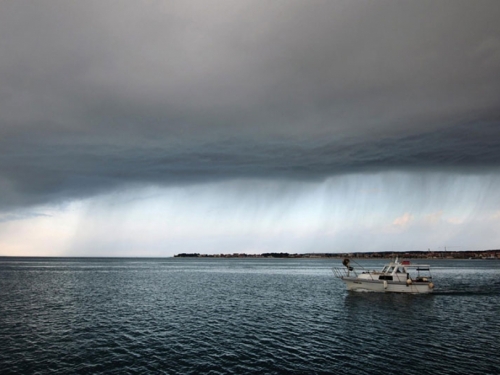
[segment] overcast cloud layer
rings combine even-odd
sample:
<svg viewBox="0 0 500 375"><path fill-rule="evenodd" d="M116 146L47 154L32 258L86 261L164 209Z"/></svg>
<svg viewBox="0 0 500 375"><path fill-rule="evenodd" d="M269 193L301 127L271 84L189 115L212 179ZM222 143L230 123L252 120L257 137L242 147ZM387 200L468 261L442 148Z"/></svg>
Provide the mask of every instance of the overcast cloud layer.
<svg viewBox="0 0 500 375"><path fill-rule="evenodd" d="M171 187L245 179L320 183L333 176L400 171L417 174L434 173L486 176L489 182L498 175L500 163L500 4L497 0L487 1L165 1L80 2L54 1L36 2L19 0L2 2L0 16L0 202L4 220L16 210L83 199L126 188L154 186Z"/></svg>

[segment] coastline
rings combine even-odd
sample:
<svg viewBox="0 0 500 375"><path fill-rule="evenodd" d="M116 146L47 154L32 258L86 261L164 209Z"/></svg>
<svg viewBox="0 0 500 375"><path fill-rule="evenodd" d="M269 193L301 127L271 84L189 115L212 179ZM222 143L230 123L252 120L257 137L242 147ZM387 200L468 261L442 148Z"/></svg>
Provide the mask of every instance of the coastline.
<svg viewBox="0 0 500 375"><path fill-rule="evenodd" d="M328 258L341 259L345 258L368 259L378 258L379 259L391 259L397 257L408 259L476 259L495 260L500 259L500 249L488 250L442 251L419 251L397 252L367 252L345 253L306 253L302 254L296 253L292 254L286 253L273 253L251 254L242 253L224 254L211 254L189 253L182 253L174 255L175 258L267 258L289 259L302 258Z"/></svg>

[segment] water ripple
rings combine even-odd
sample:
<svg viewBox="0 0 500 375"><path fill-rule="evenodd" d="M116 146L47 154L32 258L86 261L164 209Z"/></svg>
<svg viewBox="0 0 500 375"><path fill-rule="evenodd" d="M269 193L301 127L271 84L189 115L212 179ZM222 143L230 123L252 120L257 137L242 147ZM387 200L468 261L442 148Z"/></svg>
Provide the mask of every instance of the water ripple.
<svg viewBox="0 0 500 375"><path fill-rule="evenodd" d="M367 374L402 372L406 374L438 373L447 374L496 374L500 365L496 350L500 334L498 307L500 299L498 265L491 263L478 268L458 263L437 264L435 293L427 296L368 293L350 293L327 271L333 262L325 260L262 261L228 260L208 261L170 260L73 260L56 260L39 261L0 261L0 367L3 373L36 374L97 373L231 374L250 373L283 374Z"/></svg>

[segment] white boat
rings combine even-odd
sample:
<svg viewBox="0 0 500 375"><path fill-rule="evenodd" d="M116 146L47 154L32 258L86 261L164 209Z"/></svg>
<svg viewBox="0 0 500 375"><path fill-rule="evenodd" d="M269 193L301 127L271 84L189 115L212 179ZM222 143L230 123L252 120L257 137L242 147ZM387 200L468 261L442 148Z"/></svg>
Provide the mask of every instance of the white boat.
<svg viewBox="0 0 500 375"><path fill-rule="evenodd" d="M346 285L348 290L383 292L410 293L416 294L423 293L429 293L433 291L434 286L430 272L430 266L421 264L412 264L408 261L399 262L397 258L384 266L381 271L369 271L365 270L360 266L361 270L356 270L351 265L350 259L345 258L343 262L344 268L333 268L334 275L342 280Z"/></svg>

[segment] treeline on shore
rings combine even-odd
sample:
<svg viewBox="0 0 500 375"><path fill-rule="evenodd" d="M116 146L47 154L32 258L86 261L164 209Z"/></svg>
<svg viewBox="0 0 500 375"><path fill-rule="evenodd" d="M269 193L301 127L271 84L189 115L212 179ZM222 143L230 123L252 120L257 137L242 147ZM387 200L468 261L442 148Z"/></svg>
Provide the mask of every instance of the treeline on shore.
<svg viewBox="0 0 500 375"><path fill-rule="evenodd" d="M181 253L173 256L176 257L258 257L269 258L267 257L276 258L302 257L306 254L292 254L281 252L279 253L273 253L251 254L242 253L226 254L212 254L214 255L209 254L189 253ZM338 254L330 254L333 256Z"/></svg>
<svg viewBox="0 0 500 375"><path fill-rule="evenodd" d="M199 257L222 258L310 258L343 258L347 257L352 258L393 258L397 256L404 258L450 259L500 259L500 248L493 250L488 250L474 251L470 250L462 251L419 251L397 252L390 251L378 252L337 253L316 253L292 254L284 252L276 252L257 254L236 253L230 254L211 254L189 253L181 253L173 256L176 257Z"/></svg>

